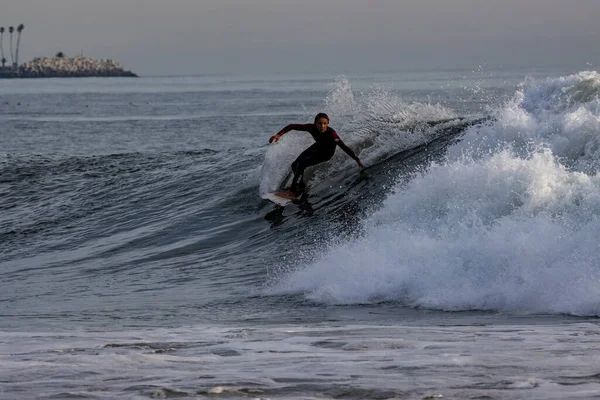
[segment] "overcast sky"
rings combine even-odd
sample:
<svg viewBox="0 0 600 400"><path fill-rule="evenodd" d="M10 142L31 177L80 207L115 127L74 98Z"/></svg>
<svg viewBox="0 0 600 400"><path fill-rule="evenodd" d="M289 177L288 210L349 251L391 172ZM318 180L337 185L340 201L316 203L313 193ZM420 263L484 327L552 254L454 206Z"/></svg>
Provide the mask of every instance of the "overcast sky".
<svg viewBox="0 0 600 400"><path fill-rule="evenodd" d="M60 50L70 57L82 52L85 56L114 59L135 72L144 75L164 75L218 73L320 73L383 72L417 68L476 68L480 65L490 68L522 66L527 67L565 67L597 69L600 62L600 0L1 0L0 26L26 24L21 41L20 62L39 56L51 56ZM10 63L9 36L5 33L4 52Z"/></svg>

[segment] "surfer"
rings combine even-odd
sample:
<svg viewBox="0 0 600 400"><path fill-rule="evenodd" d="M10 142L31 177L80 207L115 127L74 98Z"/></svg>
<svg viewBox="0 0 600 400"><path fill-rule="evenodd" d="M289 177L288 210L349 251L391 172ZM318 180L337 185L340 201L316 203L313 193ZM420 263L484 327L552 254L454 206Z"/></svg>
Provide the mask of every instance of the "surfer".
<svg viewBox="0 0 600 400"><path fill-rule="evenodd" d="M315 141L315 143L301 153L291 165L294 176L289 191L295 194L305 189L305 184L302 178L305 168L330 160L333 156L337 145L352 158L353 158L361 169L365 167L356 155L341 139L336 132L329 125L329 117L324 113L318 113L314 120L314 124L292 124L288 125L269 139L269 143L277 142L282 135L292 130L309 132Z"/></svg>

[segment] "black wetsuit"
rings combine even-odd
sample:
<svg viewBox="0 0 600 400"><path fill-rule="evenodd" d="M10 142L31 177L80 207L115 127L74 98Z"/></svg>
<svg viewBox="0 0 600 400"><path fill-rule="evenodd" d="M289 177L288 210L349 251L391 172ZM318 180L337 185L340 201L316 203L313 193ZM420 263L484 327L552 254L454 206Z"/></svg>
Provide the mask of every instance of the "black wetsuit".
<svg viewBox="0 0 600 400"><path fill-rule="evenodd" d="M336 146L338 146L351 157L355 160L359 159L352 150L346 145L343 142L336 132L329 126L325 132L319 132L315 124L292 124L285 127L281 132L281 134L288 132L292 130L309 132L315 141L315 143L301 153L292 164L292 169L294 176L290 190L294 192L305 186L302 178L305 168L327 161L332 158L335 152Z"/></svg>

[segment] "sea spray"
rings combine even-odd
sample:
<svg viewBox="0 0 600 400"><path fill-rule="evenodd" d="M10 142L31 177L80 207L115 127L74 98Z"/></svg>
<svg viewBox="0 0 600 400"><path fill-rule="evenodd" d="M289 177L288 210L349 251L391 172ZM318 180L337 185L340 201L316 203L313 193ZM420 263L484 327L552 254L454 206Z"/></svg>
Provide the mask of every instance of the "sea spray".
<svg viewBox="0 0 600 400"><path fill-rule="evenodd" d="M402 151L409 150L428 143L448 133L447 127L462 123L455 112L438 104L416 102L407 103L399 96L387 90L381 85L374 85L369 92L355 92L347 78L339 76L332 85L324 101L324 109L313 110L315 114L324 110L330 116L332 128L336 130L346 144L352 148L366 166L378 163ZM291 164L300 153L314 142L305 132L288 132L275 145L269 146L265 153L265 158L259 172L259 194L264 194L276 190L291 170ZM337 151L331 161L306 169L305 178L310 185L314 186L330 177L355 168L354 161L341 151ZM311 121L290 121L290 123L307 123Z"/></svg>

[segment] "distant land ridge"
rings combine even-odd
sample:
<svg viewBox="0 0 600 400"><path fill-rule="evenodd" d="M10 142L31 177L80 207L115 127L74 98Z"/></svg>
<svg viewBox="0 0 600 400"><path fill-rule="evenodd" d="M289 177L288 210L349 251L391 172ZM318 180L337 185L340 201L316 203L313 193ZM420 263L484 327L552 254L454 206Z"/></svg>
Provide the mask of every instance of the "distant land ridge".
<svg viewBox="0 0 600 400"><path fill-rule="evenodd" d="M96 59L88 57L77 56L75 57L39 57L25 63L17 67L0 67L0 78L40 78L63 77L138 77L133 72L124 70L119 63L109 59Z"/></svg>

